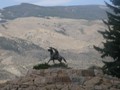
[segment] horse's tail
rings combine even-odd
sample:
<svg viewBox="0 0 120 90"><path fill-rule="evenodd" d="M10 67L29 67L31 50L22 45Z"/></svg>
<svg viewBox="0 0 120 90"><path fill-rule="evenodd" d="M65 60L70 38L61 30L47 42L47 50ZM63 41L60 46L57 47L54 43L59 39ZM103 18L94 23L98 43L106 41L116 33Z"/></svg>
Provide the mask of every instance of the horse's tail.
<svg viewBox="0 0 120 90"><path fill-rule="evenodd" d="M62 58L64 61L64 62L68 63L67 62L63 56Z"/></svg>

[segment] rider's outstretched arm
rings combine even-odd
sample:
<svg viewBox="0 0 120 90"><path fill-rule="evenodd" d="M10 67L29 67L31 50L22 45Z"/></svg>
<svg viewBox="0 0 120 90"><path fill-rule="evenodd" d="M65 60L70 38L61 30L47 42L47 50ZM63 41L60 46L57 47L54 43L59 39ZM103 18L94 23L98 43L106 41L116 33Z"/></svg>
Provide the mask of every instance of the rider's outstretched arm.
<svg viewBox="0 0 120 90"><path fill-rule="evenodd" d="M59 54L58 50L52 47L51 47L54 51L57 56Z"/></svg>

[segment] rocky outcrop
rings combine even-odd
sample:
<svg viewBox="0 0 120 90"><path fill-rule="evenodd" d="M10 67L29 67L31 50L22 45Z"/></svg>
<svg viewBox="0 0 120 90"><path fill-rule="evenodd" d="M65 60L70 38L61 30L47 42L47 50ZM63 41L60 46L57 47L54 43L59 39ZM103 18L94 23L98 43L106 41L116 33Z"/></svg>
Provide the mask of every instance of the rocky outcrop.
<svg viewBox="0 0 120 90"><path fill-rule="evenodd" d="M16 79L12 81L7 81L9 82L0 85L0 90L120 90L120 79L114 77L106 76L108 75L103 75L101 71L99 69L98 73L94 70L93 69L85 70L66 69L57 68L50 68L52 69L36 70L32 70L28 71L27 75L23 77Z"/></svg>

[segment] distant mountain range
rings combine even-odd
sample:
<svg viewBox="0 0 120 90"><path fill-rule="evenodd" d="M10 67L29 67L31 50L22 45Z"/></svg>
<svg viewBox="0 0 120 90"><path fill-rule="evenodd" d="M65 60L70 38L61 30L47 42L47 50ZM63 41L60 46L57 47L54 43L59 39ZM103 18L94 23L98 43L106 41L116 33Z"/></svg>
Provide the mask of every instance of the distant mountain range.
<svg viewBox="0 0 120 90"><path fill-rule="evenodd" d="M79 6L81 5L75 6L57 6L47 7L35 5L26 3L21 3L23 4L11 6L4 8L0 10L0 17L2 20L6 19L4 20L9 19L7 20L11 19L15 19L21 17L32 17L30 16L39 17L50 17L48 16L55 17L66 18L79 19L94 20L101 19L105 19L107 18L106 15L105 11L108 9L106 6L102 5L83 5Z"/></svg>

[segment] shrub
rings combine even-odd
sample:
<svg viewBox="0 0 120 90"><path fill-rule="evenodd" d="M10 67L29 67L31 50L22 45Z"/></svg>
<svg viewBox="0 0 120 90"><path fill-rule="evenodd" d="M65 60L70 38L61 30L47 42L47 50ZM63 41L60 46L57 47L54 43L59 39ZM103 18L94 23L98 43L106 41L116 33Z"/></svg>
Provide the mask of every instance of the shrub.
<svg viewBox="0 0 120 90"><path fill-rule="evenodd" d="M50 65L47 63L43 63L45 64L40 64L33 66L33 69L39 70L40 69L44 69L53 68L57 68L62 67L60 68L65 68L69 69L68 65L67 65L63 63L61 63Z"/></svg>
<svg viewBox="0 0 120 90"><path fill-rule="evenodd" d="M35 70L42 69L47 69L51 66L47 63L43 63L45 64L40 64L33 66L33 69L37 69Z"/></svg>

